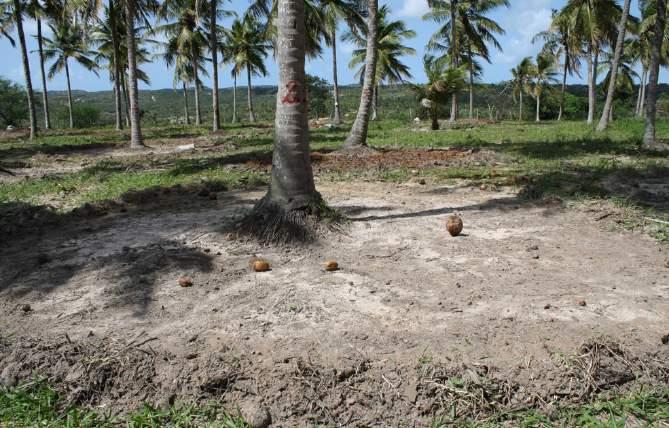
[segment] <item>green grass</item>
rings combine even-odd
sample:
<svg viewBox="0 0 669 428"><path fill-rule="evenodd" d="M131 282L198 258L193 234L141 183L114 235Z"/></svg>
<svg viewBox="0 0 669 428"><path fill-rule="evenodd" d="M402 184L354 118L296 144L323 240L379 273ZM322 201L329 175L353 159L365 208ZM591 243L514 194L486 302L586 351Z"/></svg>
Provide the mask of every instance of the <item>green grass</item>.
<svg viewBox="0 0 669 428"><path fill-rule="evenodd" d="M129 428L157 428L169 426L175 428L247 428L248 426L241 417L230 414L215 403L199 406L191 404L183 404L172 406L166 409L158 409L148 405L130 414L112 417L101 413L66 404L56 391L48 386L42 381L35 381L17 388L9 389L0 388L0 426L10 428L17 427L82 428L111 428L122 426Z"/></svg>
<svg viewBox="0 0 669 428"><path fill-rule="evenodd" d="M217 428L248 428L242 417L232 415L215 403L202 405L186 404L175 405L165 409L160 409L147 405L132 413L113 417L74 406L67 405L57 392L42 381L36 381L11 390L0 388L0 426L13 427L85 428L102 427L155 428L168 426L176 428L206 427ZM494 415L482 421L474 421L465 419L437 418L431 425L435 428L455 427L488 428L508 426L527 427L576 427L599 428L623 428L629 426L660 427L669 425L669 389L662 391L641 391L632 394L601 398L592 403L557 408L550 416L533 409Z"/></svg>

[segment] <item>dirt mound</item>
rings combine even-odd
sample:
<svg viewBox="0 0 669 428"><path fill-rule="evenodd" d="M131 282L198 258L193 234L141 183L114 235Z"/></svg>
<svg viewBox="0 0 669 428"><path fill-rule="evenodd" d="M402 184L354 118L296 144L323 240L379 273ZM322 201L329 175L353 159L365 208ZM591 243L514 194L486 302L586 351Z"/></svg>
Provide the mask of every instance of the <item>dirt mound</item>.
<svg viewBox="0 0 669 428"><path fill-rule="evenodd" d="M30 338L0 339L0 381L10 385L31 380L36 376L44 376L73 403L89 406L101 406L120 412L135 408L144 402L165 405L180 401L204 402L215 398L230 408L259 408L268 409L276 426L294 426L305 421L340 426L409 426L415 422L424 427L436 417L447 415L463 418L483 419L494 414L529 408L545 408L549 405L585 402L602 392L643 386L665 388L669 383L669 353L637 356L610 341L591 341L582 346L575 357L549 363L535 372L530 382L485 365L443 364L421 361L411 367L386 360L376 361L354 358L345 367L329 367L312 361L306 356L284 359L263 367L254 363L255 356L240 354L239 350L224 348L223 352L194 352L182 357L153 345L157 339L141 335L127 341L109 338L98 338L91 336L75 343L67 337L55 341ZM527 371L518 365L517 371Z"/></svg>

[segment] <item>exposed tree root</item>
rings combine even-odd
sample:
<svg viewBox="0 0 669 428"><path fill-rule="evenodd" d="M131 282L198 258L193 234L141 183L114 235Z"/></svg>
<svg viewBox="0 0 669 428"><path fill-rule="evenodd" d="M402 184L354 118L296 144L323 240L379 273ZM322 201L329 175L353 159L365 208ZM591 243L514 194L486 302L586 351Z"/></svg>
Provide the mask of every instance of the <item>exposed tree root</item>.
<svg viewBox="0 0 669 428"><path fill-rule="evenodd" d="M341 225L345 222L345 218L335 210L327 205L320 197L317 201L300 208L287 208L273 201L267 195L255 205L254 209L237 225L235 233L236 238L252 238L263 244L275 244L310 243L316 241L321 236L327 233L341 230Z"/></svg>

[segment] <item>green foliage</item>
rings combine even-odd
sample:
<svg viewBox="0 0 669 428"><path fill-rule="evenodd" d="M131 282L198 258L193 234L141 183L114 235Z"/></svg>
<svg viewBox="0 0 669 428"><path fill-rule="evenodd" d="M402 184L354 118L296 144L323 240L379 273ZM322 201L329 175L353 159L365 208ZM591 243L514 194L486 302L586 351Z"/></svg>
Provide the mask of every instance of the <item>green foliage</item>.
<svg viewBox="0 0 669 428"><path fill-rule="evenodd" d="M318 77L310 75L306 75L306 84L308 89L309 109L310 116L316 118L328 116L330 107L330 88L328 83L324 80Z"/></svg>
<svg viewBox="0 0 669 428"><path fill-rule="evenodd" d="M77 104L73 105L73 112L74 124L76 128L89 128L99 126L101 122L101 112L96 108L92 106ZM68 110L61 109L56 112L56 126L60 128L69 128L69 119Z"/></svg>
<svg viewBox="0 0 669 428"><path fill-rule="evenodd" d="M9 125L18 126L28 119L28 109L25 92L23 88L7 79L0 77L0 126L4 128Z"/></svg>

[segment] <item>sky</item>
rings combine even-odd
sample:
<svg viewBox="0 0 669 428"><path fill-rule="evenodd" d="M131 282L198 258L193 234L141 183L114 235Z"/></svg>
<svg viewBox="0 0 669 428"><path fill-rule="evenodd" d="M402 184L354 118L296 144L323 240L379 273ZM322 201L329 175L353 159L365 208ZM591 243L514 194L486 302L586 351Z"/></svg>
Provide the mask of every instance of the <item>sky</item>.
<svg viewBox="0 0 669 428"><path fill-rule="evenodd" d="M485 64L483 82L497 82L511 79L510 71L523 57L536 55L541 48L540 44L532 44L532 39L535 34L548 28L552 10L561 8L567 0L510 0L511 6L494 11L490 16L498 22L506 30L506 34L498 38L504 50L492 52L491 64ZM380 0L380 5L387 5L391 9L394 19L404 20L409 28L415 30L418 35L413 39L407 40L406 44L416 49L417 55L404 57L404 61L409 66L416 82L425 82L422 59L427 41L437 28L437 23L423 21L422 17L428 9L426 0ZM23 74L19 50L12 47L6 39L2 38L0 44L0 75L23 84ZM72 88L89 91L106 90L111 88L106 72L101 72L99 77L77 65L71 65ZM151 64L143 65L151 80L150 89L173 88L173 70L167 70L161 59ZM356 83L354 72L348 69L348 62L353 46L340 42L338 46L338 68L340 84ZM332 72L331 49L325 48L322 58L307 61L306 72L331 81ZM271 54L267 59L269 73L267 77L254 77L253 85L275 85L277 80L276 65ZM41 88L38 69L39 65L36 53L30 53L33 85L37 90ZM66 81L64 75L58 75L48 82L49 90L66 90ZM249 4L249 0L230 0L227 7L241 14ZM229 70L224 68L220 72L219 87L232 87ZM26 34L36 35L35 22L29 21L24 24ZM30 51L37 50L36 43L33 37L27 36ZM638 0L632 0L632 14L638 15ZM577 78L572 78L569 82L576 83L581 81ZM208 87L211 83L205 77L204 82ZM148 88L145 84L140 84L140 88ZM221 23L229 25L229 19ZM663 73L662 78L668 77ZM246 83L240 80L241 85Z"/></svg>

